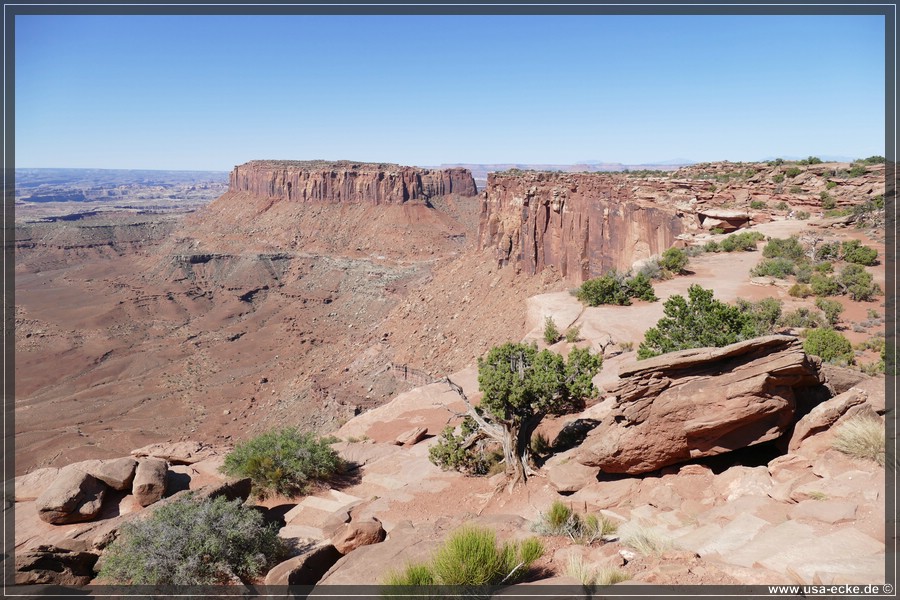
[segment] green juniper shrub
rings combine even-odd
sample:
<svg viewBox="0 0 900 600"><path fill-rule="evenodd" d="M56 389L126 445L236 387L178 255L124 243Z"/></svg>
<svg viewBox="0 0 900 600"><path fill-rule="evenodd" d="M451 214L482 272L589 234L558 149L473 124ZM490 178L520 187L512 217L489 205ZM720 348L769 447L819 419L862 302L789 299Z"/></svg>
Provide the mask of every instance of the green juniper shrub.
<svg viewBox="0 0 900 600"><path fill-rule="evenodd" d="M795 273L795 264L793 260L786 258L779 257L764 260L751 270L751 275L757 277L764 277L768 276L783 279Z"/></svg>
<svg viewBox="0 0 900 600"><path fill-rule="evenodd" d="M721 245L712 239L704 244L703 249L706 252L718 252L722 250Z"/></svg>
<svg viewBox="0 0 900 600"><path fill-rule="evenodd" d="M432 463L438 466L443 470L454 470L467 475L477 476L489 474L495 463L502 459L502 455L478 445L468 445L468 439L477 431L477 426L473 418L467 415L463 420L460 426L460 435L456 435L452 426L445 427L437 443L429 449L429 458Z"/></svg>
<svg viewBox="0 0 900 600"><path fill-rule="evenodd" d="M781 201L774 207L778 210L782 211L786 211L789 209L789 205L784 201ZM793 193L801 193L803 189L796 187L791 189Z"/></svg>
<svg viewBox="0 0 900 600"><path fill-rule="evenodd" d="M752 200L750 203L750 208L756 210L758 210L765 209L767 205L764 201L756 200Z"/></svg>
<svg viewBox="0 0 900 600"><path fill-rule="evenodd" d="M885 164L885 157L878 155L874 155L863 159L858 159L856 162L869 165L880 164Z"/></svg>
<svg viewBox="0 0 900 600"><path fill-rule="evenodd" d="M835 241L836 242L830 242L824 243L818 246L815 251L815 260L820 261L836 260L840 254L840 243Z"/></svg>
<svg viewBox="0 0 900 600"><path fill-rule="evenodd" d="M775 174L772 178L772 181L777 184L779 184L783 182L785 178L785 174L777 173L779 174Z"/></svg>
<svg viewBox="0 0 900 600"><path fill-rule="evenodd" d="M758 232L749 232L749 231L730 235L723 239L720 244L721 249L726 252L730 252L738 250L747 251L755 251L757 246L757 242L764 240L765 236Z"/></svg>
<svg viewBox="0 0 900 600"><path fill-rule="evenodd" d="M836 202L834 198L827 192L824 191L820 193L820 197L822 204L823 209L834 209L836 206Z"/></svg>
<svg viewBox="0 0 900 600"><path fill-rule="evenodd" d="M833 181L827 181L826 184L826 189L829 190L833 189L833 188L837 187L837 183Z"/></svg>
<svg viewBox="0 0 900 600"><path fill-rule="evenodd" d="M805 165L821 164L823 161L818 157L814 156L810 156L805 159L798 161L798 164Z"/></svg>
<svg viewBox="0 0 900 600"><path fill-rule="evenodd" d="M274 525L266 525L260 512L243 506L240 499L229 501L224 497L198 500L189 495L155 509L148 518L129 521L123 525L116 540L105 552L100 574L103 579L118 583L134 585L199 585L230 584L235 576L247 584L264 573L268 568L286 557L286 548Z"/></svg>
<svg viewBox="0 0 900 600"><path fill-rule="evenodd" d="M841 246L841 253L842 257L846 262L869 266L875 265L877 261L877 251L870 247L862 245L858 240L851 240L843 242Z"/></svg>
<svg viewBox="0 0 900 600"><path fill-rule="evenodd" d="M807 284L809 283L813 274L813 267L806 263L798 265L795 272L796 279L798 283Z"/></svg>
<svg viewBox="0 0 900 600"><path fill-rule="evenodd" d="M305 493L309 485L318 481L326 481L343 470L345 463L329 445L338 440L332 437L318 438L314 433L302 433L293 426L271 431L238 445L226 456L221 470L231 477L251 477L255 494L262 499L273 493L289 497Z"/></svg>
<svg viewBox="0 0 900 600"><path fill-rule="evenodd" d="M626 279L625 286L630 297L650 302L654 302L658 300L653 288L649 277L643 273L639 273L631 278Z"/></svg>
<svg viewBox="0 0 900 600"><path fill-rule="evenodd" d="M793 178L801 174L802 170L800 168L796 167L790 167L785 171L785 175L790 178Z"/></svg>
<svg viewBox="0 0 900 600"><path fill-rule="evenodd" d="M821 262L815 265L814 269L817 273L828 274L833 273L834 269L833 263L825 261L827 262Z"/></svg>
<svg viewBox="0 0 900 600"><path fill-rule="evenodd" d="M818 313L804 307L800 307L794 310L784 313L780 320L780 325L791 328L798 329L803 329L820 328L825 327L825 322L822 316Z"/></svg>
<svg viewBox="0 0 900 600"><path fill-rule="evenodd" d="M852 263L847 265L842 269L837 277L837 281L842 288L847 292L854 301L871 301L876 296L882 293L880 286L873 281L873 276L865 270L862 265Z"/></svg>
<svg viewBox="0 0 900 600"><path fill-rule="evenodd" d="M580 335L581 327L576 325L572 325L566 330L565 334L565 338L568 343L574 343L580 340Z"/></svg>
<svg viewBox="0 0 900 600"><path fill-rule="evenodd" d="M823 274L815 273L810 279L810 285L814 294L817 296L829 296L841 294L841 285L832 277Z"/></svg>
<svg viewBox="0 0 900 600"><path fill-rule="evenodd" d="M585 281L575 294L577 298L590 306L598 306L606 304L621 305L630 305L631 301L624 283L624 278L614 271L611 271L605 275Z"/></svg>
<svg viewBox="0 0 900 600"><path fill-rule="evenodd" d="M804 351L808 354L819 356L824 361L837 364L854 364L854 355L852 345L848 339L832 328L817 328L806 331L803 343Z"/></svg>
<svg viewBox="0 0 900 600"><path fill-rule="evenodd" d="M763 249L763 258L783 258L795 261L803 260L805 257L805 249L797 237L793 236L787 238L771 238Z"/></svg>
<svg viewBox="0 0 900 600"><path fill-rule="evenodd" d="M750 327L748 337L756 337L771 334L777 327L782 315L782 310L783 306L781 301L775 298L766 298L755 302L742 299L737 299L736 304L737 308L749 318Z"/></svg>
<svg viewBox="0 0 900 600"><path fill-rule="evenodd" d="M850 177L859 177L866 174L867 170L865 165L859 164L854 163L849 170L848 173Z"/></svg>
<svg viewBox="0 0 900 600"><path fill-rule="evenodd" d="M554 320L550 315L545 318L545 325L543 333L544 342L549 345L555 344L561 337L560 332Z"/></svg>
<svg viewBox="0 0 900 600"><path fill-rule="evenodd" d="M672 295L664 304L664 317L646 332L644 341L638 346L638 359L643 359L674 351L702 347L719 347L752 337L753 325L750 318L738 308L714 299L712 290L705 289L697 285L689 286L687 299L680 295Z"/></svg>
<svg viewBox="0 0 900 600"><path fill-rule="evenodd" d="M710 233L713 234L718 235L726 233L724 232L726 231L722 228L718 227L714 227L710 229Z"/></svg>
<svg viewBox="0 0 900 600"><path fill-rule="evenodd" d="M788 294L793 297L806 298L815 294L812 289L808 284L796 283L788 290Z"/></svg>
<svg viewBox="0 0 900 600"><path fill-rule="evenodd" d="M688 262L688 258L683 249L672 247L663 252L659 262L660 266L666 270L676 274L680 274L684 272Z"/></svg>
<svg viewBox="0 0 900 600"><path fill-rule="evenodd" d="M844 309L843 305L839 301L826 298L817 298L815 302L816 307L823 311L829 324L833 326L839 322L840 316Z"/></svg>

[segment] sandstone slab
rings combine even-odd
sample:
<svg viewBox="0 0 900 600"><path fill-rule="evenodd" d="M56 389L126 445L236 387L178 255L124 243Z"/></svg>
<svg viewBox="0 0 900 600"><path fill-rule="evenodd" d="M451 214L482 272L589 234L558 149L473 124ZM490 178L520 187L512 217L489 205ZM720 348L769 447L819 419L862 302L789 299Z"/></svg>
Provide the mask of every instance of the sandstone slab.
<svg viewBox="0 0 900 600"><path fill-rule="evenodd" d="M52 546L40 546L27 552L17 552L15 556L15 584L20 585L32 585L36 584L70 586L85 586L94 578L93 569L100 555L89 552L73 552Z"/></svg>
<svg viewBox="0 0 900 600"><path fill-rule="evenodd" d="M24 475L15 478L14 482L15 494L15 501L20 502L34 500L42 494L51 485L58 475L60 469L52 467L36 470Z"/></svg>
<svg viewBox="0 0 900 600"><path fill-rule="evenodd" d="M334 564L342 555L332 544L320 544L273 567L265 577L265 586L286 586L315 585L319 580Z"/></svg>

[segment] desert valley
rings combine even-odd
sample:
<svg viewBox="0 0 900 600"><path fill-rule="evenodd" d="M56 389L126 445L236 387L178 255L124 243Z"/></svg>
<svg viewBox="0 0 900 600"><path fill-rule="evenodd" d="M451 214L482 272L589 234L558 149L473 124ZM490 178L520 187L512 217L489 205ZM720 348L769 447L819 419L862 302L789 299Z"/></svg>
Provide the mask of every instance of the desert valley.
<svg viewBox="0 0 900 600"><path fill-rule="evenodd" d="M802 161L720 162L622 172L568 172L516 169L488 173L482 190L467 167L425 168L379 163L256 160L234 167L225 183L209 172L159 187L152 198L114 183L68 188L54 179L45 194L17 195L15 234L15 499L15 583L78 586L137 582L111 578L125 531L182 500L226 498L255 509L285 547L250 574L217 572L215 582L251 588L448 582L423 565L466 525L482 528L521 554L505 578L477 583L567 586L587 594L596 586L683 585L781 585L884 584L895 541L884 516L896 508L886 492L893 479L893 439L884 444L885 418L893 419L883 374L895 364L885 320L894 303L885 275L885 162L881 156L842 164L811 158ZM258 494L260 481L223 471L234 448L284 427L324 437L342 466L296 494ZM517 420L490 410L486 356L499 346L522 343L502 376L520 384L541 360L559 360L559 379L523 390L549 404ZM513 453L485 431L512 421L534 425ZM875 453L847 450L848 430L875 424ZM403 580L414 562L429 576ZM698 302L679 312L676 297ZM522 480L509 480L520 458ZM532 342L536 358L522 366ZM692 337L722 341L697 346Z"/></svg>

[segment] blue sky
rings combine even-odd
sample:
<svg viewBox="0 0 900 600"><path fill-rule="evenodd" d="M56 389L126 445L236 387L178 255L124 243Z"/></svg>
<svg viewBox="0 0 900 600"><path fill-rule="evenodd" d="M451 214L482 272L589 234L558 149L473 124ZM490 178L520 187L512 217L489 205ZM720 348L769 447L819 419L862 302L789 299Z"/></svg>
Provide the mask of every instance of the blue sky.
<svg viewBox="0 0 900 600"><path fill-rule="evenodd" d="M250 159L345 159L421 165L448 163L570 163L594 159L635 164L677 158L697 160L752 160L776 156L838 155L854 157L884 154L884 19L879 16L132 16L47 16L16 16L16 166L24 167L152 168L225 170Z"/></svg>

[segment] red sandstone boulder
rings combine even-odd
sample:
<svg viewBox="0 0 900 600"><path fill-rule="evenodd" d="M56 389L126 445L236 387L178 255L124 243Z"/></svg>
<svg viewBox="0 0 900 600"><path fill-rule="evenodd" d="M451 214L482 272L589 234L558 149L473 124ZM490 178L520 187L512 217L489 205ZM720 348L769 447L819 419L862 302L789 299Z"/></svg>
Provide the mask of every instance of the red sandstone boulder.
<svg viewBox="0 0 900 600"><path fill-rule="evenodd" d="M100 512L107 489L106 485L92 476L86 473L75 465L69 465L61 470L53 482L35 501L40 519L51 524L60 524L73 523L91 520Z"/></svg>
<svg viewBox="0 0 900 600"><path fill-rule="evenodd" d="M721 348L697 349L671 353L624 366L620 371L620 383L607 393L616 400L612 410L588 435L574 456L579 463L607 472L637 474L696 458L715 455L778 438L795 422L797 390L822 386L818 361L805 354L795 337L774 335L749 340Z"/></svg>
<svg viewBox="0 0 900 600"><path fill-rule="evenodd" d="M333 535L332 540L333 545L342 554L347 554L359 547L382 542L385 539L386 533L380 521L374 517L370 519L359 521L353 521L344 525Z"/></svg>
<svg viewBox="0 0 900 600"><path fill-rule="evenodd" d="M145 507L161 499L165 493L166 487L167 463L162 460L149 458L141 461L137 467L134 478L132 493L141 506Z"/></svg>

